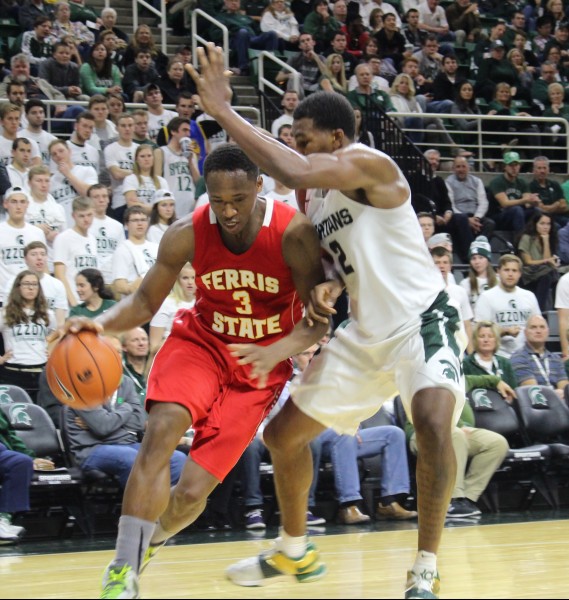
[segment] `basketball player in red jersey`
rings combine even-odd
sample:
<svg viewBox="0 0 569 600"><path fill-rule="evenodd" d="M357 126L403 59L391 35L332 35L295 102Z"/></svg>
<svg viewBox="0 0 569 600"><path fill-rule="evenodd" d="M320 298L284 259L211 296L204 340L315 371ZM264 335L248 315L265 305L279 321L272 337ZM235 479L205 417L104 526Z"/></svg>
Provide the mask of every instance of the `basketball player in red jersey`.
<svg viewBox="0 0 569 600"><path fill-rule="evenodd" d="M193 522L205 508L207 497L236 463L292 373L288 358L318 341L328 326L310 327L302 317L300 301L308 303L311 288L324 280L318 238L309 220L286 205L257 197L262 185L258 169L236 145L226 144L213 151L204 162L204 175L211 203L169 226L160 245L157 260L136 292L93 321L71 318L66 327L73 333L84 327L118 333L148 322L160 307L185 263L191 262L196 272L197 298L195 308L177 312L170 336L157 354L148 378L146 406L149 412L148 425L138 457L126 486L115 557L103 576L103 598L138 598L138 574L157 549L170 537ZM227 345L252 342L277 345L280 355L268 376L256 377L249 365L238 364ZM178 484L170 491L169 460L176 444L192 425L195 435L189 458Z"/></svg>

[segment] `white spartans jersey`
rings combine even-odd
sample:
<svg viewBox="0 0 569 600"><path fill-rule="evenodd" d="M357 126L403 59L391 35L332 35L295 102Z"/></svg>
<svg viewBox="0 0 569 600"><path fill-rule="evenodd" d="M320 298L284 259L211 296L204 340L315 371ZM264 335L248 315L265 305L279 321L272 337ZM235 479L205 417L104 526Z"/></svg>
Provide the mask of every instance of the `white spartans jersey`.
<svg viewBox="0 0 569 600"><path fill-rule="evenodd" d="M88 233L95 238L97 243L97 252L99 265L99 269L103 275L106 284L112 284L113 280L112 274L113 270L113 257L118 245L126 239L124 227L120 222L106 215L104 218L95 217Z"/></svg>
<svg viewBox="0 0 569 600"><path fill-rule="evenodd" d="M46 244L46 239L43 230L26 222L23 228L17 228L10 225L6 221L0 224L0 294L2 294L7 284L8 280L27 268L24 258L24 247L28 244L34 241L40 241Z"/></svg>
<svg viewBox="0 0 569 600"><path fill-rule="evenodd" d="M329 190L324 199L317 190L312 190L307 206L307 214L315 226L322 246L333 259L336 270L344 280L350 300L351 315L362 335L375 342L387 339L419 323L421 314L429 308L445 287L442 276L434 264L426 245L415 213L412 208L410 198L401 206L388 209L380 209L355 202L337 190Z"/></svg>
<svg viewBox="0 0 569 600"><path fill-rule="evenodd" d="M158 115L154 114L148 111L148 137L155 141L158 134L162 127L166 126L172 119L179 116L178 113L170 110L165 109Z"/></svg>
<svg viewBox="0 0 569 600"><path fill-rule="evenodd" d="M50 185L50 193L56 201L63 207L66 217L66 223L68 227L74 226L74 222L72 218L72 203L75 197L79 195L68 179L62 175L59 171L55 171L52 175ZM93 185L98 183L98 176L96 170L90 167L74 165L71 170L73 176L78 178L83 182Z"/></svg>
<svg viewBox="0 0 569 600"><path fill-rule="evenodd" d="M75 298L79 303L79 298L77 294L75 278L78 272L86 268L93 268L98 269L98 259L96 250L97 244L95 238L91 235L84 236L72 229L67 229L56 237L54 241L54 264L61 263L65 265L66 269L66 277Z"/></svg>
<svg viewBox="0 0 569 600"><path fill-rule="evenodd" d="M195 207L195 187L190 172L188 159L181 154L177 154L171 150L168 146L161 147L163 155L163 177L166 179L169 189L173 194L175 198L175 204L176 216L179 218L184 216L193 211ZM192 151L190 159L195 161L195 155Z"/></svg>
<svg viewBox="0 0 569 600"><path fill-rule="evenodd" d="M74 165L93 167L98 173L100 169L100 158L99 151L94 147L88 143L82 146L75 143L70 140L67 140L67 145L71 153L71 159ZM56 167L54 163L51 168L55 171Z"/></svg>
<svg viewBox="0 0 569 600"><path fill-rule="evenodd" d="M131 240L127 240L120 244L115 253L113 261L113 281L120 279L126 279L129 283L134 281L138 278L144 276L156 262L158 250L158 244L150 241L145 241L141 244L134 244Z"/></svg>
<svg viewBox="0 0 569 600"><path fill-rule="evenodd" d="M41 158L43 164L48 165L50 161L49 145L53 140L58 139L54 135L44 130L37 132L33 132L28 129L23 129L17 132L17 137L24 137L27 139L35 141L38 145Z"/></svg>
<svg viewBox="0 0 569 600"><path fill-rule="evenodd" d="M123 146L118 142L114 142L104 148L104 157L106 169L110 169L113 166L132 172L134 164L134 157L138 144L132 142L130 146ZM126 205L122 186L124 180L118 180L111 176L112 196L112 208L116 209Z"/></svg>
<svg viewBox="0 0 569 600"><path fill-rule="evenodd" d="M47 349L47 343L46 339L48 334L55 329L56 325L53 311L48 310L48 324L43 321L37 323L32 322L24 323L19 323L10 327L5 324L5 309L0 312L0 329L4 338L5 350L11 350L13 354L7 363L17 365L38 365L45 364L48 358ZM33 313L33 310L27 308L23 310L31 317Z"/></svg>

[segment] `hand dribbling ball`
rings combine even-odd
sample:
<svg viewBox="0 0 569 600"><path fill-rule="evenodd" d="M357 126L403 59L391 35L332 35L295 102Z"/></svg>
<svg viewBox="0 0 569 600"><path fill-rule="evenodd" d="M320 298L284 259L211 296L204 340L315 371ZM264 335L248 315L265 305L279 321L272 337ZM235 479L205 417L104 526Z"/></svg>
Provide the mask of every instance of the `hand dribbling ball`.
<svg viewBox="0 0 569 600"><path fill-rule="evenodd" d="M110 341L94 332L87 330L82 330L76 334L67 334L54 348L47 362L46 369L47 382L52 392L60 402L80 410L91 409L101 405L110 398L119 386L123 372L121 357Z"/></svg>

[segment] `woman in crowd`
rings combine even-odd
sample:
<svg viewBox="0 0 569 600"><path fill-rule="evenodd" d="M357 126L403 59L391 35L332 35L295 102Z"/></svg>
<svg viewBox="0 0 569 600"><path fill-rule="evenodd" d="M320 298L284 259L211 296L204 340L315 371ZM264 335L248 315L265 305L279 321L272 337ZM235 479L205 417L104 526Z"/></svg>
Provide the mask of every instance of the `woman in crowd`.
<svg viewBox="0 0 569 600"><path fill-rule="evenodd" d="M369 28L370 36L372 36L380 31L383 27L383 11L380 7L372 9L370 13L369 20Z"/></svg>
<svg viewBox="0 0 569 600"><path fill-rule="evenodd" d="M196 86L185 70L183 61L179 57L175 57L168 63L167 72L165 76L161 77L158 83L163 97L163 104L176 104L180 93L185 90L192 94L196 94Z"/></svg>
<svg viewBox="0 0 569 600"><path fill-rule="evenodd" d="M100 271L94 268L87 268L80 271L75 278L77 293L81 302L70 309L69 316L84 316L90 318L94 318L107 310L116 302L111 291L106 288L103 277Z"/></svg>
<svg viewBox="0 0 569 600"><path fill-rule="evenodd" d="M133 173L125 178L123 184L123 190L125 197L127 207L135 206L139 206L149 215L151 211L154 195L157 190L169 190L168 184L164 178L158 175L155 170L154 155L152 146L145 144L139 144L136 149L134 160Z"/></svg>
<svg viewBox="0 0 569 600"><path fill-rule="evenodd" d="M115 94L111 93L107 95L107 101L109 112L108 118L109 118L116 127L118 119L122 114L126 112L126 105L123 96L120 94Z"/></svg>
<svg viewBox="0 0 569 600"><path fill-rule="evenodd" d="M298 51L298 42L300 33L297 19L284 0L272 0L264 10L261 17L260 28L263 33L275 31L279 39L279 49L281 52L285 50L294 51Z"/></svg>
<svg viewBox="0 0 569 600"><path fill-rule="evenodd" d="M122 76L119 69L112 61L105 46L102 42L96 42L90 50L88 61L82 65L80 69L81 85L83 92L91 96L98 94L122 94L122 88L121 82Z"/></svg>
<svg viewBox="0 0 569 600"><path fill-rule="evenodd" d="M147 240L154 242L159 243L167 228L176 220L175 207L175 200L170 192L163 190L159 191L154 194L151 212L150 213L150 225L146 236Z"/></svg>
<svg viewBox="0 0 569 600"><path fill-rule="evenodd" d="M514 47L507 52L507 60L513 65L517 72L520 83L524 88L528 90L531 96L531 88L534 80L535 68L529 65L526 61L523 53L519 49Z"/></svg>
<svg viewBox="0 0 569 600"><path fill-rule="evenodd" d="M375 148L375 141L373 136L371 132L366 129L363 125L363 118L361 110L359 107L353 106L353 108L355 119L355 142L361 143L370 147Z"/></svg>
<svg viewBox="0 0 569 600"><path fill-rule="evenodd" d="M451 106L450 113L462 116L451 119L457 132L453 133L453 137L457 143L472 151L468 146L473 144L477 144L477 135L474 133L470 134L466 132L477 132L479 127L479 119L475 118L470 118L466 115L480 115L481 112L475 100L474 88L471 82L467 80L461 80L456 87L456 94L453 105Z"/></svg>
<svg viewBox="0 0 569 600"><path fill-rule="evenodd" d="M303 26L303 32L311 34L316 43L315 52L324 52L329 46L335 32L341 30L341 24L331 15L327 0L315 0L313 7L313 11L305 18Z"/></svg>
<svg viewBox="0 0 569 600"><path fill-rule="evenodd" d="M522 277L522 286L535 294L542 313L552 308L552 290L559 277L557 269L560 261L557 255L558 244L557 231L550 216L537 210L526 224L525 229L518 243L518 252L523 262Z"/></svg>
<svg viewBox="0 0 569 600"><path fill-rule="evenodd" d="M28 391L34 402L37 394L39 377L47 361L48 355L47 335L56 328L54 312L49 310L36 273L25 269L17 275L7 300L0 313L0 329L4 341L5 353L0 359L2 366L0 377L3 383L18 386Z"/></svg>
<svg viewBox="0 0 569 600"><path fill-rule="evenodd" d="M343 58L340 54L332 53L326 59L326 63L321 65L319 58L317 61L321 70L322 74L320 81L320 85L324 91L333 92L337 92L345 95L348 91L348 83L345 74L345 66Z"/></svg>
<svg viewBox="0 0 569 600"><path fill-rule="evenodd" d="M66 35L72 35L81 56L85 57L95 40L94 33L87 28L87 26L79 21L71 21L71 10L68 2L61 1L56 4L54 12L54 19L52 23L52 34L59 39Z"/></svg>
<svg viewBox="0 0 569 600"><path fill-rule="evenodd" d="M466 290L473 311L477 300L481 293L496 286L498 282L496 273L490 261L491 255L491 248L486 236L478 236L471 245L469 251L469 272L467 277L460 281L460 285Z"/></svg>
<svg viewBox="0 0 569 600"><path fill-rule="evenodd" d="M192 308L195 303L195 293L196 289L195 280L195 272L190 263L186 263L179 273L171 293L166 299L158 311L152 319L150 323L149 337L150 355L150 362L156 353L160 348L171 329L175 314L180 309L187 309Z"/></svg>
<svg viewBox="0 0 569 600"><path fill-rule="evenodd" d="M500 392L509 403L513 398L511 392L507 392L508 388L514 390L518 385L517 378L508 359L497 354L500 344L500 331L497 325L489 321L480 321L473 328L472 337L474 352L470 355L466 356L463 362L463 366L468 390L476 387L490 389L495 389Z"/></svg>

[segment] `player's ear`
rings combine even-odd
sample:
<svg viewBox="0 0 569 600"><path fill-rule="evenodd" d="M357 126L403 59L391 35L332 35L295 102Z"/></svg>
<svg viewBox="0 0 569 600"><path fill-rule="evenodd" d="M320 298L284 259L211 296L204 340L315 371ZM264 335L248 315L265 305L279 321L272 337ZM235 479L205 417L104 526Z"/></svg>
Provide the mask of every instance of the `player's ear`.
<svg viewBox="0 0 569 600"><path fill-rule="evenodd" d="M259 193L262 191L263 185L263 177L260 175L259 175L256 183L257 193Z"/></svg>
<svg viewBox="0 0 569 600"><path fill-rule="evenodd" d="M341 148L343 144L344 138L345 137L344 132L342 129L335 129L332 134L333 138L333 150L335 151Z"/></svg>

